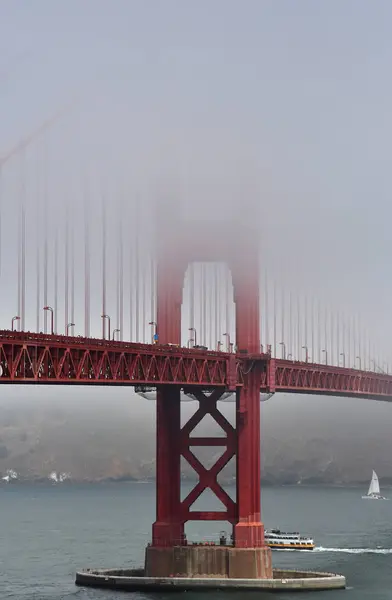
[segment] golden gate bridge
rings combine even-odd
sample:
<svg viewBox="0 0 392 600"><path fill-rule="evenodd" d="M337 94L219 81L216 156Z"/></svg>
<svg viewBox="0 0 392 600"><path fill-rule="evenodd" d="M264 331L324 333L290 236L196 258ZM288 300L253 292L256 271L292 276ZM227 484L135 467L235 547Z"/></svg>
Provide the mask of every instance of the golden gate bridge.
<svg viewBox="0 0 392 600"><path fill-rule="evenodd" d="M132 386L138 390L156 389L157 421L157 514L146 556L146 572L154 576L167 576L175 572L175 547L189 547L183 529L188 520L228 520L232 525L232 571L246 578L271 576L271 559L265 544L260 508L260 395L280 392L320 394L392 401L392 379L386 359L375 354L374 345L355 319L346 319L338 312L332 312L313 299L279 289L262 273L257 228L241 217L215 222L186 218L177 204L162 202L156 210L144 197L132 203L125 193L110 195L85 180L81 196L50 198L43 175L37 203L30 201L24 153L34 135L15 148L21 156L16 179L7 180L4 167L12 152L1 162L1 279L0 384L21 384ZM199 481L185 499L180 498L180 461L183 456L199 475ZM218 482L218 474L234 456L236 460L236 500L232 499ZM212 468L206 469L191 450L199 446L222 446L226 449ZM193 511L192 504L209 487L225 507L220 511ZM224 437L196 437L191 434L206 414L211 416L223 430ZM182 392L198 401L199 407L187 423L181 426L180 409ZM219 410L218 401L230 393L236 403L235 425L231 425ZM11 245L16 246L17 269L10 263ZM7 202L7 194L17 186L17 202Z"/></svg>

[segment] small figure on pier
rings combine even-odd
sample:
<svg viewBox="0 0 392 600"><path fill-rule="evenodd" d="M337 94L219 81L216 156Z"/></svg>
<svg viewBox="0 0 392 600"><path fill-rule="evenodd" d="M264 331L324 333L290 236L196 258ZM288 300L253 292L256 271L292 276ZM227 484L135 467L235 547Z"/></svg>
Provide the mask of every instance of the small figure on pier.
<svg viewBox="0 0 392 600"><path fill-rule="evenodd" d="M226 532L222 531L221 530L219 537L219 542L221 546L226 546L227 542L227 537Z"/></svg>

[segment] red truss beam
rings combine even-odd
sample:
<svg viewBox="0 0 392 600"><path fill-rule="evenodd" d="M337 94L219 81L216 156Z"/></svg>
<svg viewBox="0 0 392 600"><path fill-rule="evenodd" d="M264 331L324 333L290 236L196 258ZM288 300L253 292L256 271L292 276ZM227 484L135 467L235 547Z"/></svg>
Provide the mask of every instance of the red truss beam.
<svg viewBox="0 0 392 600"><path fill-rule="evenodd" d="M160 345L136 344L96 339L0 330L0 383L81 384L124 385L148 385L171 384L209 388L225 388L233 391L243 384L243 373L247 373L254 362L262 361L266 364L261 374L261 392L305 393L372 398L380 400L392 401L392 376L353 369L276 359L272 359L267 355L238 355Z"/></svg>
<svg viewBox="0 0 392 600"><path fill-rule="evenodd" d="M307 363L271 359L266 370L262 375L261 390L266 391L318 394L340 396L369 398L392 401L392 375L375 373L353 369Z"/></svg>
<svg viewBox="0 0 392 600"><path fill-rule="evenodd" d="M182 428L180 438L180 453L199 476L199 481L184 500L180 504L181 521L185 522L189 520L220 520L234 523L237 518L237 505L217 481L217 477L222 470L236 453L237 443L236 431L223 415L217 410L217 403L223 392L217 389L210 396L206 396L203 392L195 390L194 395L199 402L199 408ZM215 446L227 447L222 455L210 469L206 469L195 456L191 450L192 446ZM192 437L191 433L204 417L210 414L226 435L225 437L203 438ZM220 511L191 511L191 506L208 487L224 505L226 510Z"/></svg>
<svg viewBox="0 0 392 600"><path fill-rule="evenodd" d="M107 341L103 340L50 335L0 331L0 383L82 384L99 384L136 385L144 384L154 386L161 384L196 385L207 388L212 387L226 388L228 383L236 381L236 361L234 355L185 349L173 346L160 346Z"/></svg>

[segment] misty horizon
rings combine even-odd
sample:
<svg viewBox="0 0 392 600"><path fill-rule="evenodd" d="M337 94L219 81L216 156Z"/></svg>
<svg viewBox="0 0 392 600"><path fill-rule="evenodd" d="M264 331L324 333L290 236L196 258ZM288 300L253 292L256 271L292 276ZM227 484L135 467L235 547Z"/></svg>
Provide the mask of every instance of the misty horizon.
<svg viewBox="0 0 392 600"><path fill-rule="evenodd" d="M173 201L186 220L214 222L216 245L226 236L225 223L242 219L253 225L260 245L261 341L264 349L271 344L273 356L305 360L304 347L311 361L332 363L382 372L392 365L389 266L390 186L388 164L390 85L386 76L392 53L387 28L392 12L389 3L379 2L377 9L351 2L316 6L303 0L295 9L272 1L238 3L228 0L191 6L174 0L164 7L148 2L138 6L119 0L114 8L99 0L81 5L74 0L56 8L47 0L37 0L34 9L26 3L4 3L0 8L0 100L4 117L0 122L1 303L0 329L10 329L13 317L22 311L25 330L49 331L50 319L43 306L54 305L56 333L103 337L109 334L100 314L111 315L111 331L118 339L151 342L156 311L154 254L159 230L153 212ZM226 265L195 264L185 273L182 314L182 345L193 344L188 327L196 329L199 343L228 350L230 341L235 345L234 306L230 275ZM376 436L389 422L388 405L368 401L294 396L273 398L262 405L263 416L297 414L310 419L310 436L334 427L353 436L370 422ZM38 403L42 395L77 403L129 403L129 412L151 420L156 405L138 399L131 390L30 388L3 388L2 402ZM242 237L234 235L230 242L241 252ZM178 225L172 214L172 236Z"/></svg>

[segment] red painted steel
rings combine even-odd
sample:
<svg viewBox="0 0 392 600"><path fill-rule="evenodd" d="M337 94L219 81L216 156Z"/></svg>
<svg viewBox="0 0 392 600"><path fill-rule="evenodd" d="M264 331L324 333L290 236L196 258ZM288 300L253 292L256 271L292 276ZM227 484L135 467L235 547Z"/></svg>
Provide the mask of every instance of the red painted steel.
<svg viewBox="0 0 392 600"><path fill-rule="evenodd" d="M234 391L244 384L244 373L255 364L261 364L260 391L330 395L369 398L392 401L392 376L353 369L277 359L272 359L267 355L237 355L220 352L210 352L170 346L139 344L57 335L51 335L3 330L0 334L0 383L34 384L59 384L148 385L171 384L204 388L218 387Z"/></svg>
<svg viewBox="0 0 392 600"><path fill-rule="evenodd" d="M237 432L222 414L217 410L217 402L224 391L216 389L209 397L199 390L195 390L194 395L199 402L199 408L183 427L180 434L181 446L181 454L199 476L199 481L181 504L180 510L183 521L194 520L207 520L203 516L210 513L191 511L191 507L197 499L207 488L211 489L226 508L224 520L234 523L237 517L237 508L235 503L217 481L217 476L237 452ZM206 469L196 457L192 451L192 446L215 446L225 447L223 454L210 469ZM225 437L213 438L201 438L193 437L191 433L204 417L210 414L225 434Z"/></svg>
<svg viewBox="0 0 392 600"><path fill-rule="evenodd" d="M358 397L388 401L392 401L392 376L390 375L339 367L299 362L294 362L275 359L271 359L267 367L262 374L261 385L261 390L293 393L318 394L351 397Z"/></svg>
<svg viewBox="0 0 392 600"><path fill-rule="evenodd" d="M229 374L230 360L227 355L180 348L169 346L157 346L92 339L41 334L0 331L0 383L80 384L147 385L171 384L180 385L198 385L204 387L226 387L229 378L234 376Z"/></svg>
<svg viewBox="0 0 392 600"><path fill-rule="evenodd" d="M220 389L215 389L209 396L197 389L191 391L199 402L199 408L182 428L180 422L180 391L166 386L158 392L157 417L157 492L159 499L157 503L157 519L153 526L153 545L159 547L178 545L184 543L184 523L190 520L226 520L234 523L237 516L236 504L217 482L218 474L236 453L236 436L234 428L217 409L216 403L224 392ZM190 435L207 413L211 415L226 434L224 438L197 438ZM200 481L181 502L180 481L180 461L182 455L198 475ZM192 446L226 446L223 454L210 469L206 469L192 452ZM224 511L192 511L191 507L207 487L211 489L227 509Z"/></svg>
<svg viewBox="0 0 392 600"><path fill-rule="evenodd" d="M234 544L240 548L264 546L264 529L261 522L260 499L260 392L261 374L266 364L265 360L248 361L246 357L242 360L226 354L226 369L228 388L236 391L236 429L232 427L217 410L216 403L223 391L215 386L211 396L206 397L200 389L193 393L200 403L199 410L181 431L179 427L180 403L179 389L175 394L168 386L159 386L157 397L157 519L153 526L153 546L174 546L183 540L184 522L191 519L209 520L223 515L233 526ZM184 278L187 267L193 260L224 260L231 269L235 307L236 341L239 353L256 353L260 351L259 276L257 236L242 228L239 247L232 241L238 238L238 223L217 240L215 227L210 224L188 225L179 222L173 236L172 212L166 210L159 222L157 276L157 331L159 343L181 345L181 312ZM205 414L211 414L226 433L226 451L211 469L205 469L192 452L190 433ZM235 503L217 482L217 475L235 454L237 459L237 498ZM199 482L183 502L180 498L180 460L182 454L199 476ZM226 508L224 512L191 512L191 506L207 487L211 489Z"/></svg>

